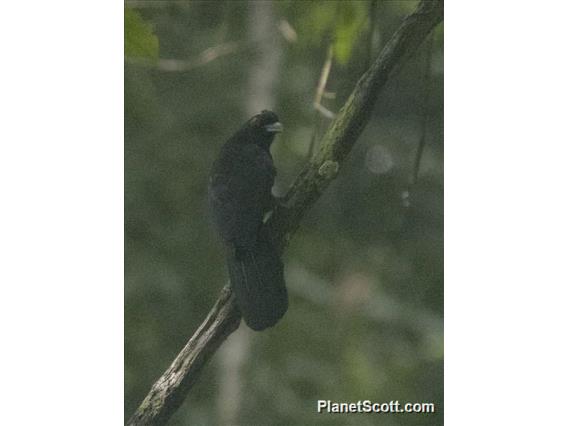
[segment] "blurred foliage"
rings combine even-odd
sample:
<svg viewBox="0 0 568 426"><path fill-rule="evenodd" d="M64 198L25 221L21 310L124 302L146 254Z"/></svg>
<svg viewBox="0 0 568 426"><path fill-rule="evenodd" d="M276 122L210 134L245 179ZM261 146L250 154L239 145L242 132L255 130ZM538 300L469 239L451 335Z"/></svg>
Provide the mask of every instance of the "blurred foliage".
<svg viewBox="0 0 568 426"><path fill-rule="evenodd" d="M298 33L301 43L307 47L321 46L322 40L327 40L332 44L335 58L341 64L346 64L352 53L360 35L367 29L369 20L368 12L370 7L368 2L360 1L320 1L306 2L299 7L297 1L290 0L279 5L285 15L291 15L291 22Z"/></svg>
<svg viewBox="0 0 568 426"><path fill-rule="evenodd" d="M441 425L443 408L443 30L436 29L431 59L424 48L408 61L380 95L371 120L336 179L304 219L284 257L291 309L275 328L252 336L241 379L239 425L375 425ZM146 35L153 34L160 40L160 57L182 60L198 56L206 49L227 42L240 42L243 47L187 72L171 72L127 62L125 66L125 417L130 415L204 318L227 279L223 248L208 217L206 194L209 169L222 143L248 118L246 111L250 70L260 52L248 40L250 3L242 1L164 2L162 6L135 9ZM329 42L343 33L349 48L339 48L331 73L327 90L336 96L324 98L325 107L338 112L364 70L369 58L368 2L297 2L274 2L274 22L267 37L277 38L281 57L273 106L286 128L272 149L278 171L275 193L282 195L305 163L313 127L313 96ZM220 421L219 391L225 380L216 355L169 424L217 425ZM424 401L436 403L437 414L373 415L326 415L315 412L318 398L339 401ZM417 2L378 2L374 57ZM427 119L426 144L417 185L408 186L423 120ZM297 33L297 42L286 41L279 31L281 21L287 22ZM431 67L427 104L424 100L426 65Z"/></svg>
<svg viewBox="0 0 568 426"><path fill-rule="evenodd" d="M158 57L158 39L153 33L152 25L144 21L140 14L133 9L125 8L124 13L124 26L125 48L124 46L125 56L132 57L138 57L154 59Z"/></svg>

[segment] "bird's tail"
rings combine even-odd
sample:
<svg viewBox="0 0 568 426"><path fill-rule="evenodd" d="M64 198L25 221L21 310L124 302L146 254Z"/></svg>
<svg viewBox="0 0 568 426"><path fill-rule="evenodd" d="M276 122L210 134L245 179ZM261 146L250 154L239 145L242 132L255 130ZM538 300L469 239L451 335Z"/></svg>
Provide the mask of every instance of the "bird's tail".
<svg viewBox="0 0 568 426"><path fill-rule="evenodd" d="M285 313L288 307L288 298L284 280L283 265L278 253L267 236L262 234L254 247L238 248L228 257L228 264L231 283L236 300L246 324L252 329L258 331L275 325Z"/></svg>

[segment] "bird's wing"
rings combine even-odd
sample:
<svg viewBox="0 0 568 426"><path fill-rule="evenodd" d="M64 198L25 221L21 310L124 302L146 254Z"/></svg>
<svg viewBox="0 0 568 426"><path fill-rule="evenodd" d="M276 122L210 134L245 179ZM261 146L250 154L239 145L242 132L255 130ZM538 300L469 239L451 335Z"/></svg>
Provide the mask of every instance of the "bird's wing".
<svg viewBox="0 0 568 426"><path fill-rule="evenodd" d="M254 224L249 215L246 214L246 209L239 197L239 193L232 188L235 184L234 179L227 180L222 176L214 177L213 175L209 193L209 201L214 218L222 237L225 241L239 245L247 245L248 242L256 232L257 228Z"/></svg>
<svg viewBox="0 0 568 426"><path fill-rule="evenodd" d="M240 159L245 166L242 171L247 174L254 181L254 185L260 190L265 192L270 190L274 183L276 172L271 155L268 151L254 144L248 144L243 147L240 154Z"/></svg>
<svg viewBox="0 0 568 426"><path fill-rule="evenodd" d="M230 163L226 163L213 174L211 179L209 195L212 210L221 235L223 239L237 246L245 247L255 244L260 226L265 212L270 208L272 200L271 189L274 183L275 171L270 153L252 143L243 146L230 157Z"/></svg>

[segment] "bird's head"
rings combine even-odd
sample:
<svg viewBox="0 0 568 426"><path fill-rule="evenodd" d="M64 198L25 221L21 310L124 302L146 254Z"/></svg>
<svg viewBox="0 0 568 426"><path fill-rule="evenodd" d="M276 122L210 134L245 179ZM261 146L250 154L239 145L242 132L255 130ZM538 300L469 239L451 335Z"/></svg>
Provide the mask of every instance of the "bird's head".
<svg viewBox="0 0 568 426"><path fill-rule="evenodd" d="M283 126L280 122L277 115L273 111L263 110L262 112L254 116L248 121L247 126L250 133L251 131L255 143L266 148L269 148L274 139L275 135L283 131Z"/></svg>

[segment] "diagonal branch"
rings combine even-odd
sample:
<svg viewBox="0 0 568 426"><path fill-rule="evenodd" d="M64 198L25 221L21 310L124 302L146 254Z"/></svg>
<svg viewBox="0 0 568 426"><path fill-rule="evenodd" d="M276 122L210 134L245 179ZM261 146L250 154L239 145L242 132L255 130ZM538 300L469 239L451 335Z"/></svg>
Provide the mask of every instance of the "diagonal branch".
<svg viewBox="0 0 568 426"><path fill-rule="evenodd" d="M234 302L234 297L229 287L225 286L222 290L220 296L206 318L166 371L153 385L148 395L128 422L128 425L164 425L181 404L189 390L195 382L200 371L206 362L215 352L223 341L233 332L237 329L240 323L241 316Z"/></svg>
<svg viewBox="0 0 568 426"><path fill-rule="evenodd" d="M285 198L288 207L278 206L266 225L276 241L283 250L298 226L303 216L337 175L341 164L353 147L368 121L379 92L405 59L416 52L422 42L443 17L443 0L422 0L414 13L406 18L369 69L360 79L351 95L323 137L320 150L303 169ZM205 320L163 375L156 382L140 406L128 422L128 425L164 425L182 403L204 365L215 352L220 345L240 324L240 315L229 287L225 287L215 305Z"/></svg>

